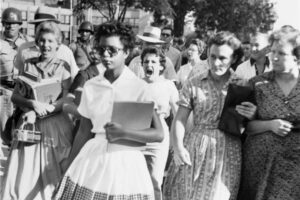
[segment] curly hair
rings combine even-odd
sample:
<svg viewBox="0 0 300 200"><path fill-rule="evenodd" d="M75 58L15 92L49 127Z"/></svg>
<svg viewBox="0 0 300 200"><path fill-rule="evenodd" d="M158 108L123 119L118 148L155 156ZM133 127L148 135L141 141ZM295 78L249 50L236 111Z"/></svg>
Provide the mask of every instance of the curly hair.
<svg viewBox="0 0 300 200"><path fill-rule="evenodd" d="M294 28L288 27L282 27L282 28L272 33L269 39L269 41L272 45L274 42L278 42L287 43L291 45L292 45L293 49L292 53L296 56L297 59L300 59L300 31Z"/></svg>
<svg viewBox="0 0 300 200"><path fill-rule="evenodd" d="M189 43L188 46L190 46L192 44L197 46L199 53L199 54L203 54L202 53L204 50L206 46L205 42L204 42L201 40L197 38L194 38L196 39L192 39Z"/></svg>
<svg viewBox="0 0 300 200"><path fill-rule="evenodd" d="M124 46L124 50L127 51L132 50L135 44L135 35L133 31L131 26L126 24L115 21L111 22L108 22L104 23L99 26L97 31L95 35L95 45L99 44L101 38L104 37L119 36L120 38L120 40Z"/></svg>
<svg viewBox="0 0 300 200"><path fill-rule="evenodd" d="M148 47L144 49L141 54L141 61L143 66L144 59L147 54L153 54L159 57L159 60L160 64L163 68L160 72L160 76L163 73L166 67L166 57L162 51L161 49L154 47Z"/></svg>

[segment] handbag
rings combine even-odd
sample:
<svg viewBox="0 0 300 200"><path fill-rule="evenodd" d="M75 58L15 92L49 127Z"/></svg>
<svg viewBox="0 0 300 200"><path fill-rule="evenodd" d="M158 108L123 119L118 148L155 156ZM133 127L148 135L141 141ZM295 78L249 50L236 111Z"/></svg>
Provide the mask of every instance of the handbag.
<svg viewBox="0 0 300 200"><path fill-rule="evenodd" d="M228 134L230 134L239 137L241 136L247 120L244 116L240 115L235 109L236 105L240 105L241 103L246 101L248 102L255 103L254 93L253 89L249 86L242 86L234 84L229 84L228 87L227 96L226 96L223 108L218 126L219 129Z"/></svg>
<svg viewBox="0 0 300 200"><path fill-rule="evenodd" d="M40 131L36 130L36 128L35 124L27 123L25 120L21 125L19 129L15 129L13 132L13 140L21 142L30 143L39 143L41 140L42 139L42 135ZM31 131L28 127L31 127L28 125L31 125L32 129Z"/></svg>

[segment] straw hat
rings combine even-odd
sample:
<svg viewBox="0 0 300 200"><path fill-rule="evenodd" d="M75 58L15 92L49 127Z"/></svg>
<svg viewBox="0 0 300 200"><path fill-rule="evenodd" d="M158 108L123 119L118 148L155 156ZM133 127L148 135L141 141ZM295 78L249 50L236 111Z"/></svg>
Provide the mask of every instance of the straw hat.
<svg viewBox="0 0 300 200"><path fill-rule="evenodd" d="M28 23L33 24L40 23L46 21L53 21L57 23L61 23L56 19L56 17L51 11L49 7L41 6L42 7L38 7L34 16L34 20L29 21Z"/></svg>
<svg viewBox="0 0 300 200"><path fill-rule="evenodd" d="M147 27L146 27L143 33L143 35L137 35L137 37L144 41L151 43L165 43L164 41L160 40L161 33L161 29L157 27L149 26Z"/></svg>

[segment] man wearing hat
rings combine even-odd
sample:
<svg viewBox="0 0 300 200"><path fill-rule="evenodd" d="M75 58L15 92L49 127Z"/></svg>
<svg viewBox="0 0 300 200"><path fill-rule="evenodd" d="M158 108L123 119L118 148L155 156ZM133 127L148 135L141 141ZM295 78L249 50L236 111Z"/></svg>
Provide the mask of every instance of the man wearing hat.
<svg viewBox="0 0 300 200"><path fill-rule="evenodd" d="M33 42L28 42L21 45L16 56L15 62L14 63L16 68L18 68L20 73L22 73L25 60L29 59L30 58L37 57L41 54L38 47L35 43L35 41L31 41ZM70 65L70 70L72 80L76 75L78 71L79 70L72 52L66 45L62 44L61 44L58 49L57 53L57 57L65 61ZM55 16L51 11L51 8L42 6L38 8L34 16L34 20L28 22L35 25L35 30L40 23L47 21L52 21L58 23L59 23Z"/></svg>
<svg viewBox="0 0 300 200"><path fill-rule="evenodd" d="M21 33L20 31L22 24L22 18L21 11L13 7L9 7L4 10L2 14L2 24L4 28L3 34L0 37L0 132L3 133L5 124L7 120L12 114L13 110L13 106L10 100L14 84L14 78L19 72L14 68L13 61L20 45L28 41L32 41L33 39Z"/></svg>
<svg viewBox="0 0 300 200"><path fill-rule="evenodd" d="M149 26L145 28L143 35L137 35L137 36L142 42L142 50L146 48L146 47L153 46L160 48L162 48L162 43L163 45L164 41L160 40L161 34L161 29L157 27ZM136 56L138 57L133 58L128 67L139 77L142 78L144 77L144 72L141 61L141 56ZM172 61L167 57L166 58L166 68L163 75L167 79L174 81L176 81L177 77Z"/></svg>
<svg viewBox="0 0 300 200"><path fill-rule="evenodd" d="M86 68L92 63L94 63L94 61L91 55L93 48L93 37L94 29L93 24L88 21L84 21L84 22L80 24L78 31L79 35L78 41L76 42L71 43L70 46L69 46L73 53L77 64L80 70L84 70Z"/></svg>

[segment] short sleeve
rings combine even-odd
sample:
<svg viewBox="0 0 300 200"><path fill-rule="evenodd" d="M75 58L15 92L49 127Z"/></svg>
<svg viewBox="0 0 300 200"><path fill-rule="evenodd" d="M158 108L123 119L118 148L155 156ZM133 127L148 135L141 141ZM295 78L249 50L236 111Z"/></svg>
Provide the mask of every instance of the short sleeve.
<svg viewBox="0 0 300 200"><path fill-rule="evenodd" d="M190 80L186 80L188 81L185 81L182 89L180 93L178 104L178 105L186 107L190 109L193 109L192 103L194 102L192 102L193 96L192 89L192 85Z"/></svg>
<svg viewBox="0 0 300 200"><path fill-rule="evenodd" d="M170 82L170 90L171 94L170 101L176 103L178 102L179 98L179 94L177 89L174 83L172 82Z"/></svg>

